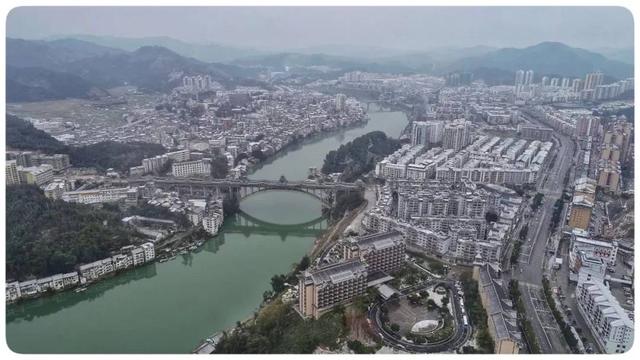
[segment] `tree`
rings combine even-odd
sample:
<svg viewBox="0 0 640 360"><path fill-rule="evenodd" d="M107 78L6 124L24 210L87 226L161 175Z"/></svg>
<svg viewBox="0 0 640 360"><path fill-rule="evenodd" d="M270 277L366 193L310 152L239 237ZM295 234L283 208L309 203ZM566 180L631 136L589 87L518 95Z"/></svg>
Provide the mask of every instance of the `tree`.
<svg viewBox="0 0 640 360"><path fill-rule="evenodd" d="M443 307L447 307L447 306L449 303L449 298L446 296L444 296L441 301Z"/></svg>
<svg viewBox="0 0 640 360"><path fill-rule="evenodd" d="M336 150L329 152L326 156L321 170L323 174L342 172L342 180L350 182L355 180L364 173L371 171L374 167L376 162L380 160L385 156L392 153L401 146L398 140L387 137L385 133L380 131L374 131L361 136L346 144L342 145Z"/></svg>
<svg viewBox="0 0 640 360"><path fill-rule="evenodd" d="M390 323L390 328L392 331L397 333L400 330L400 326L396 323L392 323L391 325Z"/></svg>
<svg viewBox="0 0 640 360"><path fill-rule="evenodd" d="M434 300L432 299L428 299L427 302L427 309L432 310L438 307Z"/></svg>
<svg viewBox="0 0 640 360"><path fill-rule="evenodd" d="M536 194L531 205L531 209L535 212L542 203L544 196L544 194L540 193L536 193Z"/></svg>
<svg viewBox="0 0 640 360"><path fill-rule="evenodd" d="M305 270L309 267L310 263L310 260L308 256L306 255L301 259L300 263L296 266L296 272L304 271Z"/></svg>
<svg viewBox="0 0 640 360"><path fill-rule="evenodd" d="M347 343L348 348L354 352L356 354L371 354L375 353L375 349L366 346L359 341L357 340L349 340Z"/></svg>
<svg viewBox="0 0 640 360"><path fill-rule="evenodd" d="M485 213L485 217L486 221L488 223L496 222L498 220L498 216L495 212L489 211Z"/></svg>
<svg viewBox="0 0 640 360"><path fill-rule="evenodd" d="M521 228L521 229L519 233L519 238L522 242L523 241L526 239L528 232L528 223Z"/></svg>
<svg viewBox="0 0 640 360"><path fill-rule="evenodd" d="M280 274L278 275L274 275L271 279L271 283L273 291L276 294L281 292L285 289L286 275Z"/></svg>
<svg viewBox="0 0 640 360"><path fill-rule="evenodd" d="M227 161L226 157L219 156L212 158L211 165L211 176L214 178L225 178L228 174L229 170Z"/></svg>
<svg viewBox="0 0 640 360"><path fill-rule="evenodd" d="M262 161L266 160L267 156L259 149L255 149L251 152L251 156L252 156L260 161Z"/></svg>
<svg viewBox="0 0 640 360"><path fill-rule="evenodd" d="M97 207L48 199L38 187L31 185L17 185L7 187L6 196L6 268L8 279L24 280L32 276L41 277L74 270L75 266L80 263L87 263L108 257L110 253L126 245L142 243L142 239L139 238L119 220L125 215L116 207Z"/></svg>

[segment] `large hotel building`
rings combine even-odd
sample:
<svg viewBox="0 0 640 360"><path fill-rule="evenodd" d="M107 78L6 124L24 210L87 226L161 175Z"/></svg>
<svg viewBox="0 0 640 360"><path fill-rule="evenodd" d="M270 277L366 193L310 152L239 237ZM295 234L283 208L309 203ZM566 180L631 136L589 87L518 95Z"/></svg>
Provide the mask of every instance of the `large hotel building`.
<svg viewBox="0 0 640 360"><path fill-rule="evenodd" d="M318 318L324 313L331 309L335 305L352 301L354 297L364 293L367 286L367 270L360 260L356 259L352 259L346 261L306 271L299 275L299 309L301 314L306 317Z"/></svg>
<svg viewBox="0 0 640 360"><path fill-rule="evenodd" d="M382 233L378 233L362 236L349 238L344 240L343 249L343 259L349 259L358 258L366 264L368 273L381 272L390 273L401 267L403 263L405 254L406 246L403 234L397 231Z"/></svg>

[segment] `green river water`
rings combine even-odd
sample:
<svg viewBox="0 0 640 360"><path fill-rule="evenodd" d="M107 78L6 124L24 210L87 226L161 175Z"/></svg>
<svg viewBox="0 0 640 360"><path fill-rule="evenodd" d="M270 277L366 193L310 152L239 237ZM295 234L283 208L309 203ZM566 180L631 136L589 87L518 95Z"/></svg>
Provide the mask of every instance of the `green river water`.
<svg viewBox="0 0 640 360"><path fill-rule="evenodd" d="M220 233L209 240L196 252L180 256L171 261L143 266L97 283L81 293L69 292L8 306L6 312L6 340L11 350L21 353L189 353L203 339L251 316L261 302L263 291L270 289L270 279L274 274L285 273L310 249L314 241L327 226L327 221L321 218L321 204L311 196L299 192L269 191L253 195L241 203L242 213L227 218ZM305 180L310 166L321 167L325 154L369 131L380 130L396 138L408 122L404 113L382 111L372 105L367 124L304 142L282 153L256 170L250 177L256 179L279 179L282 174L289 180ZM252 223L252 218L262 220L260 224ZM303 226L295 224L308 223L315 219L319 220Z"/></svg>

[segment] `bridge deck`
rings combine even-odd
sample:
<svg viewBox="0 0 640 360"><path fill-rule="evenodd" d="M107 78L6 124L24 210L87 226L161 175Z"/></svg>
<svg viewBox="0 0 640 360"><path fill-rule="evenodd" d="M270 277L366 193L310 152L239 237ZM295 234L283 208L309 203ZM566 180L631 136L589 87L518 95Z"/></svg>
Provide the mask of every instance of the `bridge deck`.
<svg viewBox="0 0 640 360"><path fill-rule="evenodd" d="M318 183L306 181L291 181L283 182L271 180L238 180L216 179L172 178L142 177L130 178L124 181L135 186L135 184L140 185L150 182L157 184L161 184L169 186L202 186L242 188L243 187L257 187L280 188L284 189L291 188L320 189L357 190L361 188L359 185L352 183L344 183L340 182L334 183Z"/></svg>

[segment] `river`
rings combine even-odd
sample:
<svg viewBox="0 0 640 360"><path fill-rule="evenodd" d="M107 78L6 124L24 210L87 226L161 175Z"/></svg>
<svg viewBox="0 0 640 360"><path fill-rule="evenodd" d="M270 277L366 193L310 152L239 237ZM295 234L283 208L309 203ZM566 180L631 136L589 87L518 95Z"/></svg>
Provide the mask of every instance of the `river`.
<svg viewBox="0 0 640 360"><path fill-rule="evenodd" d="M193 253L178 256L175 260L143 266L97 283L81 293L67 292L8 306L6 310L6 339L10 349L20 353L189 353L203 338L234 325L238 321L250 317L260 304L263 292L270 289L270 278L275 274L289 272L292 264L300 260L327 226L327 221L321 218L321 204L311 196L299 192L269 191L253 195L241 203L242 213L226 218L220 233L206 242L201 249ZM279 179L282 174L289 180L306 179L309 166L321 167L325 154L369 131L380 130L396 138L408 123L403 112L386 112L372 105L366 125L337 132L291 147L257 169L249 177L256 179Z"/></svg>

